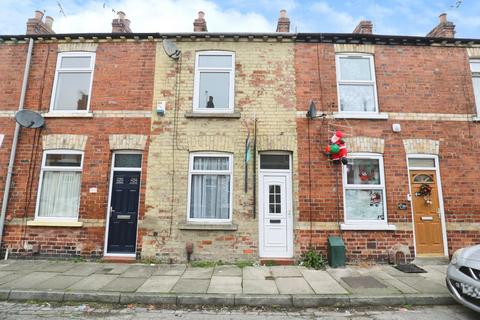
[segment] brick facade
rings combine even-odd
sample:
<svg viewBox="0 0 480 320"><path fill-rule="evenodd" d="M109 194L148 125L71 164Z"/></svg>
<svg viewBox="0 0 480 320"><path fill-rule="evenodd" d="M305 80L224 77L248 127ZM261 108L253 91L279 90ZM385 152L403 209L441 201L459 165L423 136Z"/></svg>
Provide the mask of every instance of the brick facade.
<svg viewBox="0 0 480 320"><path fill-rule="evenodd" d="M247 135L246 123L253 129L253 118L257 119L258 135L257 148L259 152L272 150L289 152L293 154L294 194L296 190L296 174L295 81L293 65L294 44L289 40L247 41L243 39L238 41L213 39L204 41L183 40L175 43L183 53L178 63L167 56L159 43L157 49L154 101L154 109L158 101L166 101L166 116L155 115L152 120L152 134L149 152L146 203L146 214L141 226L147 231L143 238L142 256L167 261L186 261L186 243L192 243L194 248L192 259L229 260L258 260L258 215L253 219L253 161L250 160L248 190L244 193L244 174L245 142ZM233 204L232 223L235 230L217 230L207 225L201 230L192 230L187 221L189 158L190 152L225 152L233 155ZM192 112L196 52L202 50L227 50L235 53L235 111L241 118L196 118L188 115ZM175 80L181 63L181 69L179 90L177 98Z"/></svg>
<svg viewBox="0 0 480 320"><path fill-rule="evenodd" d="M475 111L473 91L467 49L435 46L359 45L318 44L297 43L295 47L296 90L297 94L297 127L299 163L299 215L301 223L297 229L297 246L301 252L312 246L326 253L327 235L342 235L347 248L347 256L350 261L366 260L387 261L389 249L396 245L407 245L414 257L414 245L411 207L406 195L410 194L406 154L416 153L438 155L439 159L449 253L463 246L480 243L479 233L473 230L480 225L480 210L474 192L480 188L478 168L480 128L477 123L472 121ZM322 151L332 134L326 130L337 126L353 135L345 140L352 152L374 152L383 154L386 185L386 200L389 223L396 226L396 231L354 231L340 230L339 225L344 222L342 184L340 166L329 163ZM374 55L379 112L387 114L389 118L384 120L352 119L334 119L334 113L338 112L335 60L335 52L360 52ZM319 113L326 112L327 118L309 120L304 116L311 100L316 101ZM392 132L393 123L400 123L402 131L398 133ZM407 203L407 210L398 210L397 203ZM474 49L469 47L468 52L472 53Z"/></svg>
<svg viewBox="0 0 480 320"><path fill-rule="evenodd" d="M112 153L119 148L125 149L144 150L142 167L147 168L147 154L153 86L155 50L155 44L147 41L126 41L74 42L35 41L25 104L25 109L35 110L44 114L46 123L44 129L21 129L16 158L2 247L15 256L32 256L34 247L40 256L69 257L75 256L102 257L104 252L105 231ZM39 177L43 151L53 149L84 150L79 216L77 224L39 223L34 220ZM87 117L57 116L48 115L58 52L85 51L96 52L96 59L91 96L90 111ZM26 43L21 41L14 44L0 44L0 53L2 59L0 77L5 77L0 83L2 90L2 110L17 110L23 73L17 70L23 70L27 49ZM2 130L6 134L0 156L2 178L7 164L15 120L13 112L1 116ZM139 215L144 218L146 170L142 170ZM141 251L141 230L139 231L137 251ZM4 180L0 187L4 189Z"/></svg>

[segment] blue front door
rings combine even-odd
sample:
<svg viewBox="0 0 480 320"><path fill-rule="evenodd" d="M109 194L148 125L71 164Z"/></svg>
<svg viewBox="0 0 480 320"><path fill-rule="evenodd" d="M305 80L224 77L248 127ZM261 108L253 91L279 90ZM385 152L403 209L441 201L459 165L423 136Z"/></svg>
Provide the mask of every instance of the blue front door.
<svg viewBox="0 0 480 320"><path fill-rule="evenodd" d="M135 253L137 233L138 208L139 196L140 172L114 172L112 184L110 216L108 238L107 253L122 253L131 254Z"/></svg>

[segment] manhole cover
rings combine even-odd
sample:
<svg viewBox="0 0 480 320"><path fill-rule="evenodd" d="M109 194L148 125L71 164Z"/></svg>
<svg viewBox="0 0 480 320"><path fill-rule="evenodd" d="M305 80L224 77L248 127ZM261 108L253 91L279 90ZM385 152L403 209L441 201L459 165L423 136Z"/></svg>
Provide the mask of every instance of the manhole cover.
<svg viewBox="0 0 480 320"><path fill-rule="evenodd" d="M352 288L384 288L388 287L376 279L370 276L359 276L357 277L346 277L340 278L345 282Z"/></svg>

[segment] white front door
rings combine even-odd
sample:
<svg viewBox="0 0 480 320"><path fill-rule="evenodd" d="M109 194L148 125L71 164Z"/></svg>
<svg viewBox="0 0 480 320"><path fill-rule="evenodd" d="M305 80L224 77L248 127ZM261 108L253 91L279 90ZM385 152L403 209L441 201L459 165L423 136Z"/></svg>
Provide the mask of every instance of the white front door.
<svg viewBox="0 0 480 320"><path fill-rule="evenodd" d="M289 258L293 256L293 240L292 213L290 172L283 173L270 173L260 173L260 218L260 257L285 258Z"/></svg>

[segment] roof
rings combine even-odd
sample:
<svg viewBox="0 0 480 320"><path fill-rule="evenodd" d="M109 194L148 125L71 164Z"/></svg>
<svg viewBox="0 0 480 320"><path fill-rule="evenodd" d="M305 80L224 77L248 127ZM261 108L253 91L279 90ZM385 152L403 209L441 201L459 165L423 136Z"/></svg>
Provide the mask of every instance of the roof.
<svg viewBox="0 0 480 320"><path fill-rule="evenodd" d="M60 34L24 35L0 35L0 42L11 41L16 42L21 41L25 41L32 37L35 40L64 40L68 41L73 40L92 40L96 41L104 39L106 40L117 39L151 40L160 39L188 39L192 40L201 39L247 39L251 40L256 39L275 39L279 40L286 39L298 42L333 43L362 44L408 45L418 45L423 46L434 45L463 46L480 45L480 39L454 38L439 38L412 36L384 35L372 34L338 33L282 33L278 32L272 33L223 33L201 32L193 32L189 33L82 33Z"/></svg>

